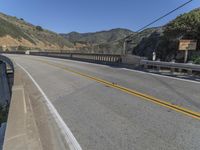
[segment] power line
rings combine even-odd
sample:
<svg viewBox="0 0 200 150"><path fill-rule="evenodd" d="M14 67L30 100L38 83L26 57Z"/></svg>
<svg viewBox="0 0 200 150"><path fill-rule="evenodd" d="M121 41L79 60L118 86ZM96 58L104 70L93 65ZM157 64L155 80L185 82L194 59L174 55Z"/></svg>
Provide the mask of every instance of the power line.
<svg viewBox="0 0 200 150"><path fill-rule="evenodd" d="M183 4L176 8L164 15L153 21L147 25L138 30L137 32L139 32L143 30L149 26L153 24L166 17L176 11L188 4L194 0L189 0L189 1Z"/></svg>
<svg viewBox="0 0 200 150"><path fill-rule="evenodd" d="M139 34L139 32L145 29L155 23L168 16L174 12L178 10L188 4L192 2L194 0L190 0L186 2L176 8L162 16L156 19L150 23L144 26L135 32L138 32L133 36L137 36L135 35ZM127 38L130 37L129 35Z"/></svg>

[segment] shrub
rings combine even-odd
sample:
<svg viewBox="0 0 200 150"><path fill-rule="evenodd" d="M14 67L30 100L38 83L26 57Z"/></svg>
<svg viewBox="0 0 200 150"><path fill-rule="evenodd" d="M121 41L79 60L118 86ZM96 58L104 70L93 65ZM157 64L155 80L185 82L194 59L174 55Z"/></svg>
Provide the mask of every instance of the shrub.
<svg viewBox="0 0 200 150"><path fill-rule="evenodd" d="M43 28L40 26L36 26L36 30L41 31L43 31Z"/></svg>
<svg viewBox="0 0 200 150"><path fill-rule="evenodd" d="M193 56L192 59L193 63L196 64L200 64L200 56Z"/></svg>

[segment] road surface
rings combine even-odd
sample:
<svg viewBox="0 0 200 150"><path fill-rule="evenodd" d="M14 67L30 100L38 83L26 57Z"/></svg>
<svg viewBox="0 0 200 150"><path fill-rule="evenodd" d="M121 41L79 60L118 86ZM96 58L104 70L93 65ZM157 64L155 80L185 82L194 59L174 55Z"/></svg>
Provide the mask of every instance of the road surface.
<svg viewBox="0 0 200 150"><path fill-rule="evenodd" d="M28 71L47 96L73 134L83 150L200 150L200 118L199 114L200 110L200 83L155 75L114 67L54 58L19 55L7 55L16 63Z"/></svg>

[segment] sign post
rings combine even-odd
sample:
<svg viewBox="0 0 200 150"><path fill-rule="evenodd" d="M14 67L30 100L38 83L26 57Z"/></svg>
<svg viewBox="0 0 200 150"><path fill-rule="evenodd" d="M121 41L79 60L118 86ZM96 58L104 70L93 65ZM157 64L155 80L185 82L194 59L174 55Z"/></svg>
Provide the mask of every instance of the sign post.
<svg viewBox="0 0 200 150"><path fill-rule="evenodd" d="M179 50L181 51L185 51L184 63L186 63L188 59L188 51L191 50L196 50L197 46L197 40L180 40L179 45Z"/></svg>
<svg viewBox="0 0 200 150"><path fill-rule="evenodd" d="M185 51L184 63L187 63L188 57L188 50L185 50Z"/></svg>

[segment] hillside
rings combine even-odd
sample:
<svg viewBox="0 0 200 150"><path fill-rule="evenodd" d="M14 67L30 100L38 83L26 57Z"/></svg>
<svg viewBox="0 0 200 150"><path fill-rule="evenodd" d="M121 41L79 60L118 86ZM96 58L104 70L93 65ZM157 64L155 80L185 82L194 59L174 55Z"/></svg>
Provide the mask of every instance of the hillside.
<svg viewBox="0 0 200 150"><path fill-rule="evenodd" d="M73 42L75 45L77 50L79 50L82 52L91 53L103 53L120 54L123 48L124 40L129 40L133 39L135 40L131 42L131 46L127 47L130 54L132 50L132 49L137 46L144 37L148 37L149 36L154 32L160 28L150 28L143 31L139 33L137 33L127 29L123 29L117 28L119 29L113 29L108 31L104 31L92 33L82 33L72 32L68 34L60 34L64 37L71 42Z"/></svg>
<svg viewBox="0 0 200 150"><path fill-rule="evenodd" d="M119 29L114 29L107 31L103 31L92 33L84 33L72 32L68 34L60 34L64 37L71 42L76 43L76 42L79 43L97 44L103 43L107 43L111 42L127 37L129 35L135 33L132 31L127 29L123 29L117 28Z"/></svg>
<svg viewBox="0 0 200 150"><path fill-rule="evenodd" d="M4 48L12 50L15 49L23 50L24 49L31 49L52 50L66 50L73 49L73 44L58 34L55 33L50 31L46 30L39 26L35 26L23 20L22 18L20 19L13 17L0 13L0 49Z"/></svg>
<svg viewBox="0 0 200 150"><path fill-rule="evenodd" d="M95 33L89 33L81 34L74 32L67 35L67 39L72 42L75 42L76 44L76 48L82 52L93 53L104 53L117 54L121 54L121 53L123 49L124 41L126 40L130 41L128 45L127 46L128 53L132 53L133 48L137 46L141 41L144 38L148 37L154 32L160 29L161 28L149 28L139 33L133 32L129 30L125 29L115 29L108 31L99 32ZM92 42L92 40L93 36L97 37L95 38L96 40ZM88 36L91 38L90 43L88 41ZM99 35L103 35L104 36L99 36ZM111 38L111 37L115 37L116 38Z"/></svg>

